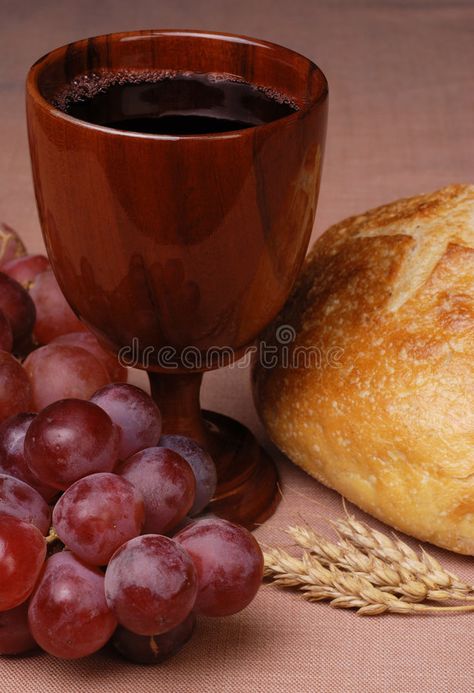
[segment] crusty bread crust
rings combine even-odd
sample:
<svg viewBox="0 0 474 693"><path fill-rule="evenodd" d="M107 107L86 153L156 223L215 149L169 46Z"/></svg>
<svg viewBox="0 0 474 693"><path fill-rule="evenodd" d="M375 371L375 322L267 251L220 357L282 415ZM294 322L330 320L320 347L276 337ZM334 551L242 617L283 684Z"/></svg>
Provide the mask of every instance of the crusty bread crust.
<svg viewBox="0 0 474 693"><path fill-rule="evenodd" d="M314 245L292 297L274 325L262 337L272 343L277 325L293 325L297 335L291 348L316 348L322 358L306 367L299 362L269 370L257 364L254 374L256 405L273 441L298 465L375 517L413 536L462 553L474 555L474 186L452 185L432 194L400 200L348 219L330 228ZM324 357L338 349L337 363Z"/></svg>

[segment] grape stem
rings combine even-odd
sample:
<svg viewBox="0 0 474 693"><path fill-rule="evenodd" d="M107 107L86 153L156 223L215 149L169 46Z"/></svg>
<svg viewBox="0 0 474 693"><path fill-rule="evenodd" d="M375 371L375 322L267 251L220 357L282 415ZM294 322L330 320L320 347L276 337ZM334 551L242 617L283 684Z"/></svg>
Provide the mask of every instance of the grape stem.
<svg viewBox="0 0 474 693"><path fill-rule="evenodd" d="M45 540L47 544L51 544L59 540L59 536L57 535L56 531L52 525L49 530L49 533Z"/></svg>

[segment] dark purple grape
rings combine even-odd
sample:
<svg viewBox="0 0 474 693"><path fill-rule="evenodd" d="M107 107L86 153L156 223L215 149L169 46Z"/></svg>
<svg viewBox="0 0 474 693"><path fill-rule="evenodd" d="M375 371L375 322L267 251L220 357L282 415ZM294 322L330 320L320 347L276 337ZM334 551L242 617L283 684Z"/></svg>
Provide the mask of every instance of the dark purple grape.
<svg viewBox="0 0 474 693"><path fill-rule="evenodd" d="M10 323L8 319L0 309L0 350L4 351L11 352L13 345L13 335Z"/></svg>
<svg viewBox="0 0 474 693"><path fill-rule="evenodd" d="M193 562L184 549L172 540L158 535L143 535L129 541L116 551L109 563L105 577L105 587L107 603L117 617L120 624L135 633L142 635L155 635L171 630L185 619L193 608L197 588L196 573Z"/></svg>
<svg viewBox="0 0 474 693"><path fill-rule="evenodd" d="M35 321L36 313L34 304L28 292L16 281L2 272L0 272L0 309L9 321L11 328L14 342L20 341L31 334Z"/></svg>
<svg viewBox="0 0 474 693"><path fill-rule="evenodd" d="M107 473L98 473L82 478L67 489L56 504L53 515L53 525L59 537L75 555L90 565L105 565L117 549L128 540L140 534L144 520L144 505L142 496L136 488L125 479L115 474Z"/></svg>
<svg viewBox="0 0 474 693"><path fill-rule="evenodd" d="M227 616L238 612L247 606L255 596L261 583L263 574L263 555L258 543L249 531L225 520L209 518L196 521L175 535L174 539L184 547L194 561L198 578L198 593L194 609L196 613L208 616Z"/></svg>
<svg viewBox="0 0 474 693"><path fill-rule="evenodd" d="M136 634L119 625L112 638L112 643L114 647L123 657L132 662L140 664L158 664L177 654L191 638L195 628L196 622L196 616L191 612L184 621L171 630L159 635L144 636Z"/></svg>
<svg viewBox="0 0 474 693"><path fill-rule="evenodd" d="M183 457L190 465L196 477L196 493L194 503L188 514L192 516L201 512L209 503L213 497L216 489L217 481L217 474L214 462L208 453L192 439L184 436L167 434L161 437L159 446L173 450Z"/></svg>
<svg viewBox="0 0 474 693"><path fill-rule="evenodd" d="M33 488L22 481L14 477L0 474L0 513L5 514L35 525L43 535L47 535L49 531L51 518L51 512L49 506L40 494Z"/></svg>
<svg viewBox="0 0 474 693"><path fill-rule="evenodd" d="M44 483L63 490L82 477L98 472L111 472L117 462L118 440L118 431L108 415L99 407L88 401L76 399L65 399L47 406L32 422L25 436L25 457L30 470Z"/></svg>
<svg viewBox="0 0 474 693"><path fill-rule="evenodd" d="M121 436L119 455L122 460L139 451L157 445L161 434L161 415L158 407L150 396L139 388L129 384L121 383L113 383L100 389L91 397L91 401L103 408L109 415L114 423L120 428Z"/></svg>
<svg viewBox="0 0 474 693"><path fill-rule="evenodd" d="M177 526L190 510L194 501L196 484L192 469L185 459L173 451L165 448L152 447L139 452L132 456L117 469L118 473L132 484L140 491L145 503L145 517L144 532L148 534L162 534Z"/></svg>
<svg viewBox="0 0 474 693"><path fill-rule="evenodd" d="M48 502L57 494L57 490L40 482L38 478L30 471L25 458L24 449L24 441L28 427L37 414L29 413L20 413L7 419L0 424L0 473L14 477L26 483L38 491L43 498Z"/></svg>

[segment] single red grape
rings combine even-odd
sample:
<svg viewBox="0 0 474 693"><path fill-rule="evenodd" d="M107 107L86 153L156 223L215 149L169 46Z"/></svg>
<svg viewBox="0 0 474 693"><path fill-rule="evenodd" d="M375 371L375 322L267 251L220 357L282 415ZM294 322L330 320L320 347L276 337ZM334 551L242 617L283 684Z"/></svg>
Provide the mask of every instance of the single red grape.
<svg viewBox="0 0 474 693"><path fill-rule="evenodd" d="M4 351L0 351L0 422L15 414L29 409L31 404L32 392L31 384L28 375L20 363L9 353Z"/></svg>
<svg viewBox="0 0 474 693"><path fill-rule="evenodd" d="M0 222L0 268L2 268L6 263L15 258L17 258L26 254L26 249L18 233L12 228L4 222Z"/></svg>
<svg viewBox="0 0 474 693"><path fill-rule="evenodd" d="M80 478L96 472L111 472L117 461L118 441L118 432L108 415L99 407L88 401L73 399L66 399L54 403L45 408L31 423L25 437L25 457L30 470L43 482L55 488L64 490Z"/></svg>
<svg viewBox="0 0 474 693"><path fill-rule="evenodd" d="M115 613L120 624L135 633L142 635L154 635L163 633L175 627L185 619L193 607L197 588L196 574L193 562L184 549L172 540L162 536L148 534L132 539L117 550L110 561L106 571L105 580L106 599L109 606Z"/></svg>
<svg viewBox="0 0 474 693"><path fill-rule="evenodd" d="M7 419L0 424L0 473L14 477L26 483L30 486L37 490L44 499L49 502L57 494L57 490L40 482L37 478L30 470L25 459L24 448L24 439L31 422L35 418L36 414L30 413L20 413Z"/></svg>
<svg viewBox="0 0 474 693"><path fill-rule="evenodd" d="M11 476L0 474L0 513L8 515L30 523L36 526L44 536L49 533L51 517L51 512L47 503L37 491L22 481Z"/></svg>
<svg viewBox="0 0 474 693"><path fill-rule="evenodd" d="M38 411L52 403L61 399L69 398L88 399L97 388L109 382L109 376L104 366L89 352L81 348L68 345L49 344L34 351L24 360L24 367L30 378L32 384L33 398L33 405Z"/></svg>
<svg viewBox="0 0 474 693"><path fill-rule="evenodd" d="M167 434L162 436L159 442L159 446L173 450L183 457L189 464L193 470L196 478L196 489L195 500L192 507L188 513L192 516L198 514L207 506L213 497L217 486L217 474L214 462L209 454L197 443L192 439L184 436Z"/></svg>
<svg viewBox="0 0 474 693"><path fill-rule="evenodd" d="M30 288L36 276L50 267L48 258L43 255L25 255L21 257L13 259L6 263L2 267L2 271L9 276L17 281L26 289Z"/></svg>
<svg viewBox="0 0 474 693"><path fill-rule="evenodd" d="M31 600L29 608L29 623L32 635L36 641L46 652L60 658L75 659L94 653L106 643L116 628L117 622L106 603L104 592L104 577L99 569L87 566L67 550L52 556L47 560L44 572Z"/></svg>
<svg viewBox="0 0 474 693"><path fill-rule="evenodd" d="M13 345L13 335L10 323L8 319L0 309L0 350L4 351L11 352Z"/></svg>
<svg viewBox="0 0 474 693"><path fill-rule="evenodd" d="M91 401L103 408L119 428L121 433L119 456L122 461L140 450L157 445L160 437L161 429L161 415L158 407L150 396L139 388L129 384L113 383L100 389L91 397Z"/></svg>
<svg viewBox="0 0 474 693"><path fill-rule="evenodd" d="M109 376L109 380L113 383L122 382L126 382L128 376L126 368L119 363L116 355L102 347L97 339L92 332L87 331L64 334L58 337L53 342L53 344L63 344L82 348L92 354L105 368Z"/></svg>
<svg viewBox="0 0 474 693"><path fill-rule="evenodd" d="M33 525L11 516L2 514L0 520L0 612L12 609L26 600L32 592L45 560L46 552L46 542L40 531Z"/></svg>
<svg viewBox="0 0 474 693"><path fill-rule="evenodd" d="M168 659L179 652L190 639L194 631L196 623L196 616L191 612L184 621L169 631L158 635L138 635L119 625L112 638L112 644L119 654L130 661L141 664L158 664Z"/></svg>
<svg viewBox="0 0 474 693"><path fill-rule="evenodd" d="M129 458L124 464L119 467L118 472L141 492L145 505L145 519L144 532L148 534L163 534L179 524L193 505L196 485L194 474L192 469L185 459L173 451L165 448L152 447L139 452Z"/></svg>
<svg viewBox="0 0 474 693"><path fill-rule="evenodd" d="M26 653L38 647L32 636L29 628L28 619L28 608L29 602L27 601L18 606L7 611L0 612L0 655L16 655Z"/></svg>
<svg viewBox="0 0 474 693"><path fill-rule="evenodd" d="M51 269L36 275L34 283L29 291L36 307L36 321L34 329L34 335L37 342L42 345L47 344L60 335L87 329L80 321L67 302Z"/></svg>
<svg viewBox="0 0 474 693"><path fill-rule="evenodd" d="M13 336L14 343L21 341L30 335L33 329L36 313L34 304L28 292L16 281L0 271L0 310L4 313L10 324Z"/></svg>
<svg viewBox="0 0 474 693"><path fill-rule="evenodd" d="M144 520L144 505L142 496L136 488L126 480L115 474L107 473L96 473L81 479L68 488L56 504L53 515L53 525L61 541L83 561L92 565L105 565L117 549L128 540L140 534Z"/></svg>
<svg viewBox="0 0 474 693"><path fill-rule="evenodd" d="M198 578L198 593L194 609L196 613L208 616L227 616L238 612L247 606L255 596L261 583L263 574L263 555L258 543L249 531L225 520L210 518L196 521L175 535L174 539L184 547L194 561Z"/></svg>

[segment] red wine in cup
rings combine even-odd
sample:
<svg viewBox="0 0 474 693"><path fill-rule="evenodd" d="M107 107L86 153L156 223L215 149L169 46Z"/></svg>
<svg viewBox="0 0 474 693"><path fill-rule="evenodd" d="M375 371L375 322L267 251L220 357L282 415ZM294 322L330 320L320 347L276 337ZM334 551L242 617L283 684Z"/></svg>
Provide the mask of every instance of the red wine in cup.
<svg viewBox="0 0 474 693"><path fill-rule="evenodd" d="M78 79L61 93L56 96L55 105L73 117L110 128L141 133L176 136L191 135L202 135L240 130L264 124L295 113L296 106L285 96L228 75L213 73L171 72L159 73L122 72L104 74L97 78Z"/></svg>

